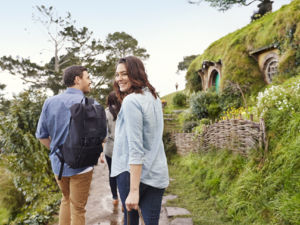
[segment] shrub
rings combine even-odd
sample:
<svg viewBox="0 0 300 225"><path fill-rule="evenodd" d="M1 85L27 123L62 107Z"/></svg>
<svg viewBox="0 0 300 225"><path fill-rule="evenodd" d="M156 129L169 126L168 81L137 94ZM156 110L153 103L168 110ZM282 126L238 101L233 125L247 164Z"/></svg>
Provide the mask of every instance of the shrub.
<svg viewBox="0 0 300 225"><path fill-rule="evenodd" d="M278 138L285 139L293 138L300 133L300 92L300 74L296 77L291 79L283 85L279 86L274 85L267 89L263 92L259 93L257 99L256 112L259 117L263 117L265 120L271 147L275 147L278 142Z"/></svg>
<svg viewBox="0 0 300 225"><path fill-rule="evenodd" d="M191 97L191 101L190 101L192 113L198 118L196 119L209 118L213 119L215 118L219 115L221 111L221 107L220 107L218 102L219 98L216 92L198 92ZM212 104L211 108L209 108L211 104Z"/></svg>
<svg viewBox="0 0 300 225"><path fill-rule="evenodd" d="M10 223L15 224L24 222L26 224L34 224L27 222L34 215L40 215L39 220L43 219L43 225L49 221L49 214L53 214L57 206L57 194L58 188L52 172L49 157L49 151L44 147L40 143L35 137L35 133L40 113L45 99L45 95L39 92L27 91L15 96L10 105L7 115L2 117L0 121L0 135L3 140L2 147L4 150L1 154L1 162L5 168L9 170L13 175L14 186L23 194L25 201L22 207L19 208L16 217L12 217Z"/></svg>
<svg viewBox="0 0 300 225"><path fill-rule="evenodd" d="M186 105L187 96L185 94L181 93L177 93L173 98L172 101L173 105L177 106L182 107Z"/></svg>
<svg viewBox="0 0 300 225"><path fill-rule="evenodd" d="M169 161L175 154L176 156L177 150L175 143L172 141L171 137L171 133L169 132L164 132L163 135L163 141L166 155Z"/></svg>
<svg viewBox="0 0 300 225"><path fill-rule="evenodd" d="M183 131L186 132L191 132L193 128L197 126L199 124L195 121L188 121L184 123L183 127Z"/></svg>
<svg viewBox="0 0 300 225"><path fill-rule="evenodd" d="M217 103L213 103L209 105L207 109L208 111L209 119L210 117L213 121L217 118L218 118L222 110L221 106Z"/></svg>
<svg viewBox="0 0 300 225"><path fill-rule="evenodd" d="M221 107L223 111L227 111L230 108L240 108L238 107L242 106L242 100L241 93L235 88L231 85L226 85L220 94L219 98L219 102Z"/></svg>
<svg viewBox="0 0 300 225"><path fill-rule="evenodd" d="M264 117L267 111L272 108L276 108L278 110L283 112L290 113L295 112L295 105L297 102L297 97L299 101L300 93L300 79L298 79L291 83L288 87L278 86L274 85L269 88L265 89L265 91L258 94L257 101L257 111L258 115ZM295 102L290 100L295 99Z"/></svg>
<svg viewBox="0 0 300 225"><path fill-rule="evenodd" d="M0 166L0 208L3 207L6 209L3 213L4 214L10 214L14 215L18 210L20 208L21 208L24 203L24 199L22 193L15 187L13 182L11 173L6 169L4 167ZM10 216L6 217L9 218L9 217ZM1 219L0 222L1 224Z"/></svg>
<svg viewBox="0 0 300 225"><path fill-rule="evenodd" d="M191 110L190 108L183 111L183 112L178 115L178 119L181 126L183 126L185 122L192 121L196 121L197 119L197 118L193 113L192 115Z"/></svg>
<svg viewBox="0 0 300 225"><path fill-rule="evenodd" d="M205 125L209 125L210 124L210 120L205 118L204 118L200 120L199 124Z"/></svg>

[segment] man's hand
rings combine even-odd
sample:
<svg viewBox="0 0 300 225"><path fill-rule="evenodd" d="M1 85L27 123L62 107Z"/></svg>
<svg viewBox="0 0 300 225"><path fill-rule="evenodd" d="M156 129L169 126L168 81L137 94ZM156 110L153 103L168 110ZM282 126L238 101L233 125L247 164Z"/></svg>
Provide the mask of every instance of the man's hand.
<svg viewBox="0 0 300 225"><path fill-rule="evenodd" d="M50 149L50 146L51 140L49 136L48 138L40 139L39 140L41 143L42 144L48 149Z"/></svg>
<svg viewBox="0 0 300 225"><path fill-rule="evenodd" d="M139 196L139 191L130 191L125 202L126 207L127 211L131 211L133 209L138 210Z"/></svg>

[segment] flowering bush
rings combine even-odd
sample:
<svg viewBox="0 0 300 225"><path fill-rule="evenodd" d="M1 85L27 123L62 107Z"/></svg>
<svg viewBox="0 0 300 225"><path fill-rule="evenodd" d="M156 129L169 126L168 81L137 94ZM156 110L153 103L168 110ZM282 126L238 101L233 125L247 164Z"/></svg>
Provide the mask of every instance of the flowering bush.
<svg viewBox="0 0 300 225"><path fill-rule="evenodd" d="M264 91L259 93L257 99L256 111L258 116L263 117L265 116L266 112L272 108L276 108L279 111L290 113L294 113L296 109L295 107L299 104L300 90L300 79L299 79L292 82L285 86L278 86L274 85L269 88L265 89Z"/></svg>
<svg viewBox="0 0 300 225"><path fill-rule="evenodd" d="M236 108L232 107L227 110L223 112L220 118L222 120L232 119L237 118L241 116L244 119L250 119L250 116L253 112L253 108L243 108L245 107Z"/></svg>
<svg viewBox="0 0 300 225"><path fill-rule="evenodd" d="M167 105L167 101L165 99L161 99L162 106L163 108Z"/></svg>

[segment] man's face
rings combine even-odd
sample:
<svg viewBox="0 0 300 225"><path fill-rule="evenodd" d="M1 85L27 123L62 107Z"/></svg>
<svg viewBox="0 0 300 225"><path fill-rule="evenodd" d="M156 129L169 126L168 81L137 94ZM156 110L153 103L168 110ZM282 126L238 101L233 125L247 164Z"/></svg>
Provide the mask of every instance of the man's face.
<svg viewBox="0 0 300 225"><path fill-rule="evenodd" d="M119 64L118 65L116 71L115 80L119 87L121 92L126 92L131 88L132 84L128 77L128 73L125 64L121 63Z"/></svg>
<svg viewBox="0 0 300 225"><path fill-rule="evenodd" d="M88 75L87 71L83 71L83 75L81 79L79 76L75 78L79 78L77 80L79 87L80 90L84 93L89 93L91 88L90 89L91 82L89 74Z"/></svg>

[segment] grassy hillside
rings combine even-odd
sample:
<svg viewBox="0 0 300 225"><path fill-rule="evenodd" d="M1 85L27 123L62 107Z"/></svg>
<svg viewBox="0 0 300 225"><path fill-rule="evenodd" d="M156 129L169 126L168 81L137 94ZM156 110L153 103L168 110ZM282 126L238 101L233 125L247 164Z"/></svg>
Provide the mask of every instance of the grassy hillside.
<svg viewBox="0 0 300 225"><path fill-rule="evenodd" d="M269 86L264 92L259 93L256 105L259 115L265 119L269 143L268 151L260 150L254 150L247 158L226 150L212 151L207 153L201 152L184 157L173 158L169 163L170 176L174 178L166 192L178 195L178 199L168 204L184 207L191 211L194 224L209 224L213 225L222 224L256 224L261 225L268 224L300 224L300 74L280 85Z"/></svg>
<svg viewBox="0 0 300 225"><path fill-rule="evenodd" d="M174 98L176 94L183 93L181 94L186 94L186 91L184 90L180 91L177 91L169 94L162 97L161 98L162 101L166 101L167 103L167 104L164 108L164 113L172 113L173 110L182 110L188 108L189 106L188 101L187 104L184 106L177 106L173 104L173 98ZM188 99L188 96L187 97Z"/></svg>
<svg viewBox="0 0 300 225"><path fill-rule="evenodd" d="M265 86L258 64L249 54L249 51L273 44L277 45L280 51L280 57L279 68L280 72L290 76L297 74L300 70L300 0L294 0L291 4L283 6L280 10L269 14L241 29L229 34L213 43L199 56L191 63L186 75L188 89L192 91L198 91L199 83L199 79L196 71L200 69L202 64L203 60L208 60L215 61L222 60L222 73L221 86L224 86L224 80L228 79L243 84L247 84L252 92L256 92Z"/></svg>

